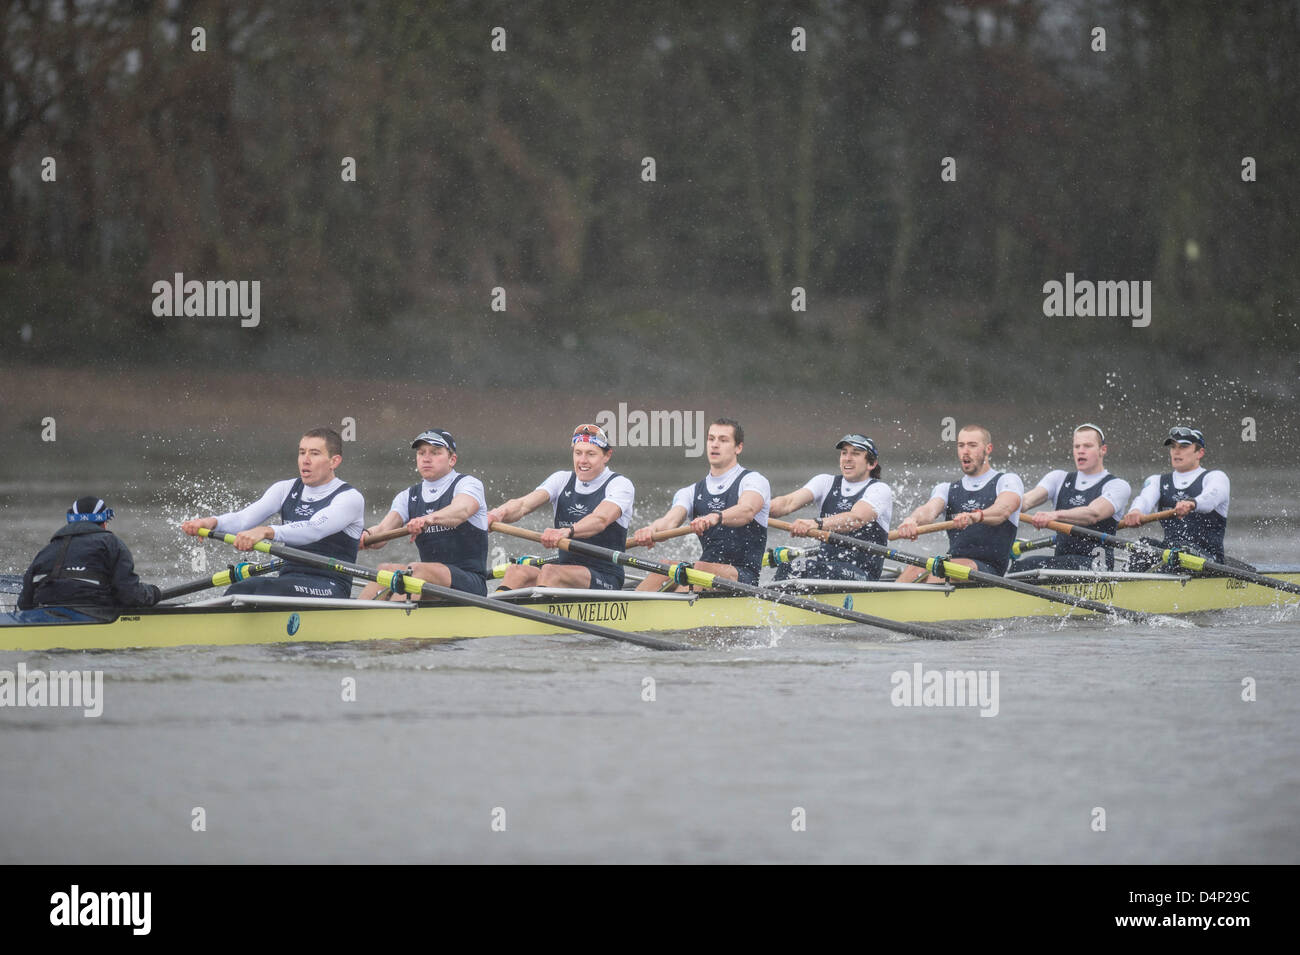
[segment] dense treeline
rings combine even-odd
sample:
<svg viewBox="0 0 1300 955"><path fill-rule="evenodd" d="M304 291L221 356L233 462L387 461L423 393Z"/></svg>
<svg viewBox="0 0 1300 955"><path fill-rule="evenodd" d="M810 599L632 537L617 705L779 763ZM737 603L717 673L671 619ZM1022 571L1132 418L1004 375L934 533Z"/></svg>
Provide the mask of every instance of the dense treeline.
<svg viewBox="0 0 1300 955"><path fill-rule="evenodd" d="M987 330L1017 331L1014 316L1042 317L1043 282L1064 277L1151 280L1161 313L1148 338L1211 354L1217 337L1296 344L1300 194L1295 169L1300 94L1300 2L1242 4L1200 0L987 0L814 0L791 4L371 2L12 2L0 17L0 307L7 353L26 323L29 356L65 354L73 337L42 336L42 321L90 331L94 350L184 342L211 330L152 317L150 284L182 271L188 279L261 279L265 337L304 327L360 336L390 331L400 315L487 315L491 288L507 288L510 313L540 330L571 330L614 312L652 311L668 324L706 317L720 300L793 333L826 301L858 302L833 324L899 329L936 303ZM792 286L808 289L809 315L790 311ZM343 157L356 159L356 182L342 181ZM956 181L941 181L943 157L955 159ZM1255 159L1257 182L1242 181L1245 156ZM56 181L42 181L45 156L56 160ZM505 52L491 49L496 26L505 28ZM206 51L194 51L193 28L204 28ZM654 157L655 182L643 181L644 158Z"/></svg>

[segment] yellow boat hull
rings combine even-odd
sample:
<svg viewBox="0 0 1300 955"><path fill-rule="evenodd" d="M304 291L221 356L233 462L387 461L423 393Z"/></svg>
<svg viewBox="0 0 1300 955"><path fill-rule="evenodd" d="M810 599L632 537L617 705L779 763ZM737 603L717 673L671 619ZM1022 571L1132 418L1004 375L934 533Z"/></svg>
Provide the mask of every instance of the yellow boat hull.
<svg viewBox="0 0 1300 955"><path fill-rule="evenodd" d="M568 630L476 608L442 605L388 606L350 601L327 601L310 604L285 598L253 598L253 605L171 607L124 613L101 622L7 623L0 627L0 651L82 650L293 643L332 643L377 640L449 640L496 636L572 633ZM638 599L626 594L568 596L554 593L523 602L528 606L560 616L633 632L686 631L701 628L763 629L808 626L857 627L867 634L880 632L834 618L753 598L706 595L692 598ZM883 585L882 589L825 592L813 596L819 601L898 621L943 623L1088 614L1068 606L998 588L979 587L929 588ZM1300 596L1228 578L1170 577L1162 579L1123 579L1051 584L1057 590L1126 608L1160 614L1179 614L1244 607L1280 606L1300 602ZM1276 574L1278 578L1300 585L1300 571Z"/></svg>

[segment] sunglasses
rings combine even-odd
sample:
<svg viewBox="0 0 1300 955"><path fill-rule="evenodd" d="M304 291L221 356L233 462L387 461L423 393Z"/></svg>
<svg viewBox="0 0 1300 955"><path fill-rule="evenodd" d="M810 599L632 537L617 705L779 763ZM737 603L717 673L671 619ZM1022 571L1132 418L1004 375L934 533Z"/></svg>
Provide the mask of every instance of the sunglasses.
<svg viewBox="0 0 1300 955"><path fill-rule="evenodd" d="M608 449L610 445L607 435L603 429L593 424L584 424L575 429L573 433L572 443L588 442L602 449Z"/></svg>
<svg viewBox="0 0 1300 955"><path fill-rule="evenodd" d="M1204 446L1204 437L1202 432L1196 429L1185 427L1175 427L1170 429L1166 442L1166 445L1174 442L1192 444L1196 444Z"/></svg>

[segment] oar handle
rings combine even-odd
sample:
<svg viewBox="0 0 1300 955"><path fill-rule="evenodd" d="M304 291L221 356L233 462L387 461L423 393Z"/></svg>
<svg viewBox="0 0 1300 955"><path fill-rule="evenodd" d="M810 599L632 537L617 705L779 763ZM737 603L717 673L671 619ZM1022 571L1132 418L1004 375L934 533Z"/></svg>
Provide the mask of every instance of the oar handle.
<svg viewBox="0 0 1300 955"><path fill-rule="evenodd" d="M954 529L955 525L954 521L945 521L918 526L917 530L918 534L923 534ZM778 530L789 531L793 528L793 524L779 519L769 518L769 526ZM832 532L824 530L813 530L810 535L826 542ZM897 530L889 532L889 540L899 540L899 534Z"/></svg>
<svg viewBox="0 0 1300 955"><path fill-rule="evenodd" d="M410 536L410 532L404 526L392 530L368 536L366 543L367 549L372 545L378 543L382 543Z"/></svg>
<svg viewBox="0 0 1300 955"><path fill-rule="evenodd" d="M653 540L657 542L690 535L695 533L689 523L676 528L665 531L658 531L653 533ZM634 541L629 541L625 546L625 551L642 546Z"/></svg>
<svg viewBox="0 0 1300 955"><path fill-rule="evenodd" d="M1138 522L1142 525L1175 517L1176 513L1174 509L1167 510L1141 516ZM1079 526L1057 521L1050 521L1046 523L1047 528L1062 534L1070 535Z"/></svg>
<svg viewBox="0 0 1300 955"><path fill-rule="evenodd" d="M540 533L500 522L490 522L489 531L497 532L534 542L540 542L543 537ZM561 540L561 546L566 545L568 540Z"/></svg>

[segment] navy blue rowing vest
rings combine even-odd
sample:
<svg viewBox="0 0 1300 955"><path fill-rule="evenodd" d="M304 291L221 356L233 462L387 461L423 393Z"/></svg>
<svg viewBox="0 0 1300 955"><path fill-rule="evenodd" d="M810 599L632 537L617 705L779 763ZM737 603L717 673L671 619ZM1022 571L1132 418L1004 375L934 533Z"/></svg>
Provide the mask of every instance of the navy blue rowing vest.
<svg viewBox="0 0 1300 955"><path fill-rule="evenodd" d="M1227 519L1216 511L1205 513L1193 511L1183 519L1171 518L1161 521L1166 543L1179 546L1188 545L1194 546L1216 561L1222 563L1224 559L1224 543ZM1195 499L1202 492L1204 479L1211 471L1204 471L1185 489L1177 490L1173 483L1173 472L1162 475L1157 510L1172 509L1178 501Z"/></svg>
<svg viewBox="0 0 1300 955"><path fill-rule="evenodd" d="M488 531L477 528L468 519L452 529L431 524L418 535L416 542L421 561L459 567L468 572L487 578ZM408 516L412 519L438 511L450 505L455 495L456 487L468 475L460 474L438 498L427 503L422 496L422 483L408 488Z"/></svg>
<svg viewBox="0 0 1300 955"><path fill-rule="evenodd" d="M300 477L294 483L281 507L280 514L282 523L296 523L309 520L314 514L328 506L338 494L353 488L345 482L326 498L312 502L306 502L300 499L305 485ZM310 544L300 545L298 549L333 559L355 563L359 548L359 538L353 538L344 529ZM337 580L347 585L350 591L352 577L344 573L326 571L299 565L295 572L315 574Z"/></svg>
<svg viewBox="0 0 1300 955"><path fill-rule="evenodd" d="M1017 526L1008 520L994 527L976 522L963 531L948 531L950 556L981 560L993 566L998 574L1004 574L1010 561L1011 549L1016 537ZM946 516L950 521L958 512L990 508L997 499L997 485L1002 473L996 471L978 491L967 491L960 480L950 483L947 499Z"/></svg>
<svg viewBox="0 0 1300 955"><path fill-rule="evenodd" d="M1063 510L1089 505L1099 497L1104 486L1117 476L1110 474L1087 490L1076 490L1075 485L1079 471L1068 473L1058 492L1055 503L1055 510ZM1082 536L1058 534L1054 538L1055 553L1059 555L1068 554L1090 555L1098 546L1096 542ZM1087 525L1088 529L1112 535L1118 531L1118 520L1113 516L1092 525ZM1113 568L1113 548L1105 548L1107 568Z"/></svg>
<svg viewBox="0 0 1300 955"><path fill-rule="evenodd" d="M597 489L585 495L576 491L577 473L571 473L567 483L556 504L554 524L556 528L570 527L583 518L592 514L604 499L610 483L621 475L611 471L608 479ZM622 589L625 573L622 565L616 565L602 559L561 550L556 563L563 564L578 564L599 569L616 577L618 582L617 589ZM587 543L617 551L625 550L627 529L616 520L611 522L598 534L582 540Z"/></svg>
<svg viewBox="0 0 1300 955"><path fill-rule="evenodd" d="M749 569L756 579L761 570L763 556L767 540L767 528L754 519L744 526L733 528L719 525L706 531L702 536L702 561L733 565L738 569ZM715 512L719 512L738 504L742 479L751 471L743 469L726 490L719 495L709 493L707 486L707 477L696 483L694 491L692 518Z"/></svg>
<svg viewBox="0 0 1300 955"><path fill-rule="evenodd" d="M846 496L842 494L843 475L836 475L830 490L823 502L819 517L826 517L850 511L872 485L880 482L876 479L871 479L855 494ZM864 550L845 545L828 551L823 547L823 555L831 559L848 562L860 568L874 579L878 579L882 571L884 558ZM888 532L874 519L869 523L851 532L839 532L863 541L883 545L888 544Z"/></svg>

